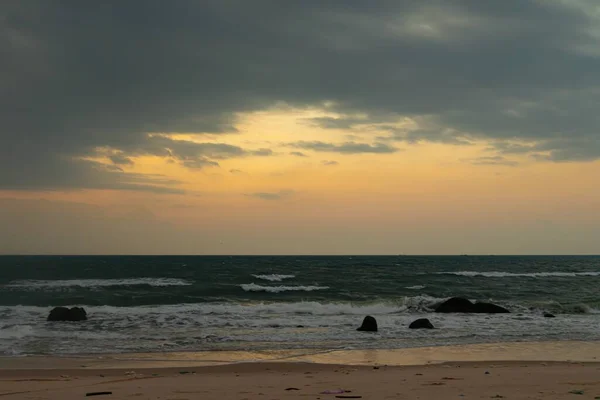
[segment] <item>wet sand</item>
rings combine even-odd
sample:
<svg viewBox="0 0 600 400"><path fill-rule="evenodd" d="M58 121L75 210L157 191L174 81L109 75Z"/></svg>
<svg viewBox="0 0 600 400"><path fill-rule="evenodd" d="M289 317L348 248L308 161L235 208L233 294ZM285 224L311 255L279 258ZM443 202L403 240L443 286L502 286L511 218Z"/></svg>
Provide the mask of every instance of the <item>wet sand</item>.
<svg viewBox="0 0 600 400"><path fill-rule="evenodd" d="M202 353L177 353L158 355L126 355L81 358L31 357L0 359L0 397L10 399L78 399L91 392L113 392L107 395L100 395L95 399L157 399L166 400L218 399L222 400L307 398L312 399L334 399L338 396L360 396L365 399L594 399L600 396L600 364L593 362L600 348L596 342L559 342L555 343L523 343L440 347L419 349L351 351L296 355L312 362L301 362L293 357L281 358L286 352L262 353L262 361L233 363L235 357L250 357L249 353L212 354ZM324 394L326 390L347 392Z"/></svg>

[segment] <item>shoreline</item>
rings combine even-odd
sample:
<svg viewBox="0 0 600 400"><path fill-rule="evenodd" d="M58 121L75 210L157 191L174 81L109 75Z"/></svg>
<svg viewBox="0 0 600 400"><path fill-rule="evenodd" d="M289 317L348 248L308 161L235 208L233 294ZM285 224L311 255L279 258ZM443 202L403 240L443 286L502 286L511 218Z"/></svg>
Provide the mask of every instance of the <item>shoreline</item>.
<svg viewBox="0 0 600 400"><path fill-rule="evenodd" d="M600 397L600 342L521 342L478 345L445 346L392 350L334 350L317 354L292 354L288 351L254 353L240 352L215 352L171 353L73 357L42 356L22 357L0 357L0 396L9 399L46 399L75 400L93 393L105 393L101 398L126 398L186 400L201 398L230 400L314 398L324 400L345 396L368 399L404 398L425 399L534 399L555 400L571 398L573 394L585 394L584 398Z"/></svg>
<svg viewBox="0 0 600 400"><path fill-rule="evenodd" d="M515 362L476 362L397 366L354 366L330 364L290 363L286 362L274 363L267 362L232 364L191 368L151 368L139 370L117 369L56 369L36 370L22 369L0 370L0 396L10 399L46 399L75 400L95 393L104 394L109 398L126 398L188 400L201 398L229 400L316 398L323 400L346 396L368 399L406 398L417 399L486 399L565 399L584 394L583 398L596 398L600 393L600 382L598 378L599 363L539 362Z"/></svg>
<svg viewBox="0 0 600 400"><path fill-rule="evenodd" d="M105 354L91 355L59 355L5 356L0 357L0 371L11 369L21 370L70 369L68 370L173 368L184 367L190 368L250 364L292 364L297 363L311 365L382 366L412 366L435 365L452 363L513 362L576 363L600 363L600 341L544 341L542 342L506 342L481 344L447 345L397 349L335 349L318 351L310 349L256 351L215 351Z"/></svg>

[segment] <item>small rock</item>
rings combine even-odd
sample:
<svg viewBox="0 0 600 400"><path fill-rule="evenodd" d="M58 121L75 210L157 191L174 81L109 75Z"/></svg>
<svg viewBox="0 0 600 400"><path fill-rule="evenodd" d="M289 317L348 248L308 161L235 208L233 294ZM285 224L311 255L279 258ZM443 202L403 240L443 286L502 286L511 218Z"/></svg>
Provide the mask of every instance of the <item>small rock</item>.
<svg viewBox="0 0 600 400"><path fill-rule="evenodd" d="M546 318L553 318L557 317L555 315L551 313L546 312L542 315Z"/></svg>
<svg viewBox="0 0 600 400"><path fill-rule="evenodd" d="M437 306L434 311L440 313L488 313L492 314L499 313L509 313L510 311L500 306L491 303L479 302L473 303L469 300L464 298L455 297L447 300Z"/></svg>
<svg viewBox="0 0 600 400"><path fill-rule="evenodd" d="M87 320L87 314L84 308L78 307L66 308L68 307L54 307L50 312L47 318L47 321L71 321L69 322L83 321Z"/></svg>
<svg viewBox="0 0 600 400"><path fill-rule="evenodd" d="M112 392L110 391L106 391L104 392L90 392L86 393L86 397L96 396L105 395L112 395Z"/></svg>
<svg viewBox="0 0 600 400"><path fill-rule="evenodd" d="M366 316L363 321L361 326L356 330L359 331L364 331L377 332L378 328L377 323L375 318L371 316Z"/></svg>
<svg viewBox="0 0 600 400"><path fill-rule="evenodd" d="M409 329L434 329L434 327L432 323L426 318L421 318L414 321L409 325Z"/></svg>

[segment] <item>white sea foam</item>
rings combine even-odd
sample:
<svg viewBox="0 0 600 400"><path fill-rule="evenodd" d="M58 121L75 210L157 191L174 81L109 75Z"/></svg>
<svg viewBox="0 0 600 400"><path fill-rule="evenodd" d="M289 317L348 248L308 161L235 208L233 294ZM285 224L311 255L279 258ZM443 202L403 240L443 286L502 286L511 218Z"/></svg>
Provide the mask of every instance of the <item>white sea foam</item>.
<svg viewBox="0 0 600 400"><path fill-rule="evenodd" d="M258 279L265 280L273 282L279 282L285 279L290 279L295 278L295 275L272 274L266 275L258 275L252 274L252 276Z"/></svg>
<svg viewBox="0 0 600 400"><path fill-rule="evenodd" d="M114 286L125 286L146 285L159 287L170 286L186 286L193 283L182 279L166 278L128 278L124 279L84 279L62 280L21 280L11 282L4 287L11 288L23 288L35 290L44 289L59 289L73 287L79 287L92 288Z"/></svg>
<svg viewBox="0 0 600 400"><path fill-rule="evenodd" d="M0 339L21 339L27 336L31 336L33 333L33 327L29 325L9 325L11 326L1 327L0 330Z"/></svg>
<svg viewBox="0 0 600 400"><path fill-rule="evenodd" d="M162 315L171 320L175 320L180 317L204 318L209 315L216 316L225 316L235 318L241 316L245 318L260 317L278 314L283 315L304 315L325 316L348 315L379 315L399 313L417 304L429 304L441 300L425 296L417 296L401 298L398 302L354 303L346 302L333 303L309 301L289 302L268 302L243 304L229 303L192 303L165 305L154 305L130 307L100 306L81 306L86 309L90 321L122 320L129 323L129 320L148 317L154 321ZM4 320L23 320L44 321L52 307L26 306L0 306L0 317Z"/></svg>
<svg viewBox="0 0 600 400"><path fill-rule="evenodd" d="M405 287L406 289L415 290L420 290L425 288L425 286L423 285L413 285L415 286L411 286Z"/></svg>
<svg viewBox="0 0 600 400"><path fill-rule="evenodd" d="M126 352L208 350L321 348L350 347L359 349L368 348L387 348L466 343L549 339L598 340L598 316L560 314L561 323L543 317L539 311L497 315L430 314L426 309L440 300L429 296L408 296L392 301L369 303L272 302L256 303L193 303L128 307L100 306L87 306L89 321L82 323L47 323L46 318L51 307L23 306L0 306L0 355L29 354L77 354ZM376 336L357 333L356 329L366 314L375 316L381 329ZM432 332L410 331L407 326L417 317L429 317L438 329ZM523 320L527 321L528 330L523 330Z"/></svg>
<svg viewBox="0 0 600 400"><path fill-rule="evenodd" d="M448 275L455 275L469 277L476 277L478 276L500 278L505 277L532 277L536 278L543 277L567 277L590 276L600 276L600 271L576 272L564 272L560 271L552 272L543 272L521 273L515 273L495 271L456 271L452 272L437 272L437 274Z"/></svg>
<svg viewBox="0 0 600 400"><path fill-rule="evenodd" d="M240 286L244 291L251 292L262 292L277 293L289 291L304 291L309 292L319 290L325 290L330 288L326 286L313 286L315 285L307 286L266 286L258 285L254 283L249 284L241 284Z"/></svg>

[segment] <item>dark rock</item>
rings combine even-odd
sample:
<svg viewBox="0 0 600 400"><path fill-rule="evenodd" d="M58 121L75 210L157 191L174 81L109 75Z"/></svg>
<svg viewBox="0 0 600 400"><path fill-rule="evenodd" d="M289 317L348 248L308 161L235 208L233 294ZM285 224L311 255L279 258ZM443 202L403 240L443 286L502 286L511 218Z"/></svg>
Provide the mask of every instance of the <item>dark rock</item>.
<svg viewBox="0 0 600 400"><path fill-rule="evenodd" d="M456 297L455 298L451 298L442 303L435 308L435 312L444 313L509 313L510 311L500 306L494 304L481 302L473 303L467 299Z"/></svg>
<svg viewBox="0 0 600 400"><path fill-rule="evenodd" d="M378 328L377 323L375 318L371 316L366 316L363 321L361 326L356 330L359 331L364 331L377 332Z"/></svg>
<svg viewBox="0 0 600 400"><path fill-rule="evenodd" d="M468 312L472 312L473 307L473 303L467 299L456 297L455 298L451 298L442 303L436 307L435 312L445 313Z"/></svg>
<svg viewBox="0 0 600 400"><path fill-rule="evenodd" d="M83 308L79 307L68 308L64 307L56 307L51 310L47 318L47 321L82 321L87 320L87 313Z"/></svg>
<svg viewBox="0 0 600 400"><path fill-rule="evenodd" d="M549 318L555 318L555 315L551 313L545 312L543 315L544 317Z"/></svg>
<svg viewBox="0 0 600 400"><path fill-rule="evenodd" d="M473 304L473 308L475 313L510 313L510 311L503 307L494 304L481 302L478 302Z"/></svg>
<svg viewBox="0 0 600 400"><path fill-rule="evenodd" d="M429 320L425 318L421 318L414 321L409 325L409 329L434 329L433 325Z"/></svg>

